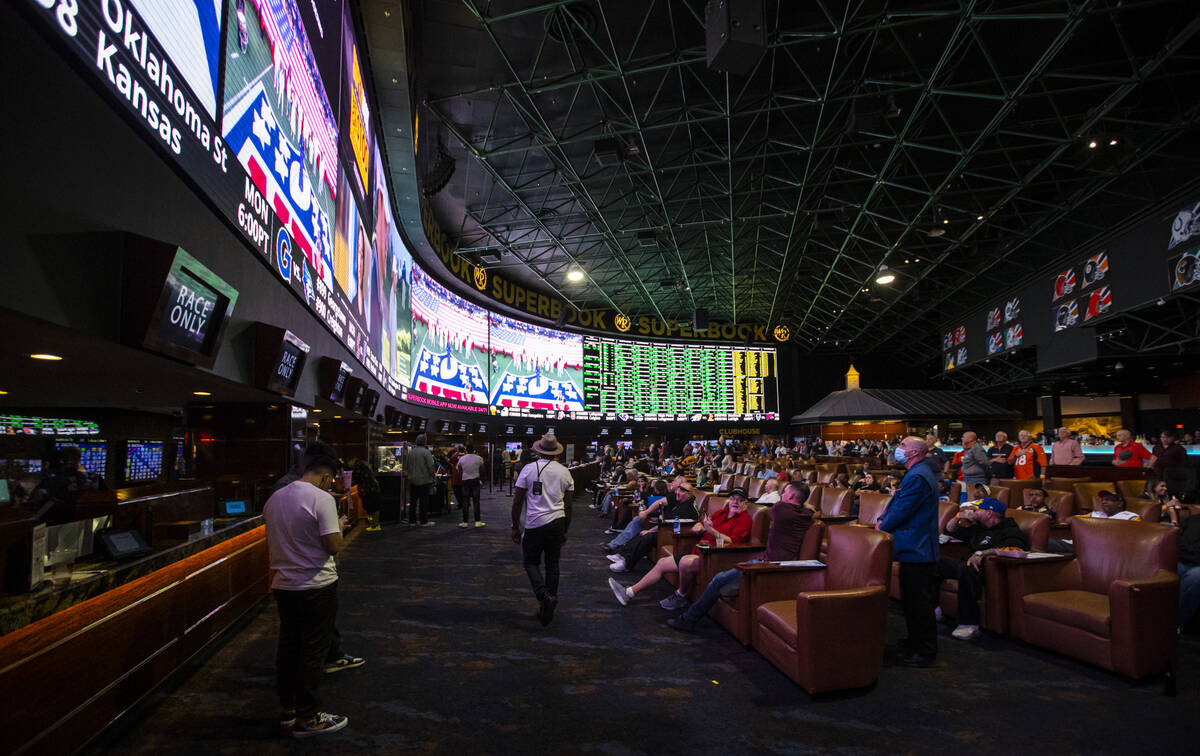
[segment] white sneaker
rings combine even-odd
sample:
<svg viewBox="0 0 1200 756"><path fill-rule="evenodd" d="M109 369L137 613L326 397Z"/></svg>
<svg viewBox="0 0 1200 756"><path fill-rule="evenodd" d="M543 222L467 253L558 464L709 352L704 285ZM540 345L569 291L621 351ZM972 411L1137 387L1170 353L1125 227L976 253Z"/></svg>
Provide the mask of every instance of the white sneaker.
<svg viewBox="0 0 1200 756"><path fill-rule="evenodd" d="M944 615L942 610L940 606L935 608L935 619L940 622L944 620Z"/></svg>
<svg viewBox="0 0 1200 756"><path fill-rule="evenodd" d="M296 720L293 726L292 733L295 738L301 738L335 732L344 728L348 723L348 717L321 712L307 718Z"/></svg>
<svg viewBox="0 0 1200 756"><path fill-rule="evenodd" d="M474 527L479 528L486 527L486 522L476 520L474 524Z"/></svg>
<svg viewBox="0 0 1200 756"><path fill-rule="evenodd" d="M605 557L611 562L623 561L623 557L618 554L609 554Z"/></svg>
<svg viewBox="0 0 1200 756"><path fill-rule="evenodd" d="M468 528L469 526L470 525L466 522L462 522L458 524L459 529L460 528Z"/></svg>
<svg viewBox="0 0 1200 756"><path fill-rule="evenodd" d="M952 637L959 640L974 640L980 636L980 631L978 625L960 625L951 632Z"/></svg>
<svg viewBox="0 0 1200 756"><path fill-rule="evenodd" d="M628 572L624 559L618 556L609 567L610 571L617 573Z"/></svg>
<svg viewBox="0 0 1200 756"><path fill-rule="evenodd" d="M608 583L616 598L622 606L626 606L629 601L629 597L626 592L626 588L619 583L613 578L609 578Z"/></svg>
<svg viewBox="0 0 1200 756"><path fill-rule="evenodd" d="M437 523L431 520L420 524L420 527L431 527L436 525Z"/></svg>

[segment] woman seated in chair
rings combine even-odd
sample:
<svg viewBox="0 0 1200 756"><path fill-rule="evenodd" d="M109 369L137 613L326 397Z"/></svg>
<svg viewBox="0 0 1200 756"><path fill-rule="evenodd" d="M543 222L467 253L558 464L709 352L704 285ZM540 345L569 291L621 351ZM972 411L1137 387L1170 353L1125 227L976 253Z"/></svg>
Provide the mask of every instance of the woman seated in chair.
<svg viewBox="0 0 1200 756"><path fill-rule="evenodd" d="M881 485L877 482L873 473L866 471L863 474L861 479L852 486L853 490L857 491L878 491Z"/></svg>
<svg viewBox="0 0 1200 756"><path fill-rule="evenodd" d="M609 585L617 599L623 606L644 590L653 586L667 574L677 574L679 587L675 592L659 603L663 608L672 611L684 608L689 603L686 597L699 572L700 546L722 546L746 542L750 535L752 520L746 509L746 490L735 487L730 493L726 506L693 527L692 532L704 535L690 554L677 554L661 558L645 576L632 586L623 586L614 579L609 577Z"/></svg>

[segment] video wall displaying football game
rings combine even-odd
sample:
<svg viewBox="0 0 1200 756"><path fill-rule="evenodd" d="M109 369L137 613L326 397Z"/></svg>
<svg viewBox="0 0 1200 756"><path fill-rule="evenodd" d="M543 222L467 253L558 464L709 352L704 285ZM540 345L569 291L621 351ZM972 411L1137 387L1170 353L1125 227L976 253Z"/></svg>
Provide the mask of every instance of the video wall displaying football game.
<svg viewBox="0 0 1200 756"><path fill-rule="evenodd" d="M588 399L584 390L584 336L502 317L451 292L416 266L395 222L387 169L378 139L379 121L350 2L336 0L19 0L92 78L93 83L200 192L372 375L397 398L441 408L518 416L603 417L646 411L656 384L647 383ZM716 400L700 391L703 406L675 401L660 419L686 419L701 411L725 419L774 419L777 400L774 371L775 349L763 346L750 362L729 363L740 375ZM679 367L704 363L716 347L700 345L669 345ZM614 350L627 358L608 367L613 375L635 375L650 368L630 350ZM675 383L692 384L707 378L690 372ZM672 376L653 372L655 380L671 382Z"/></svg>

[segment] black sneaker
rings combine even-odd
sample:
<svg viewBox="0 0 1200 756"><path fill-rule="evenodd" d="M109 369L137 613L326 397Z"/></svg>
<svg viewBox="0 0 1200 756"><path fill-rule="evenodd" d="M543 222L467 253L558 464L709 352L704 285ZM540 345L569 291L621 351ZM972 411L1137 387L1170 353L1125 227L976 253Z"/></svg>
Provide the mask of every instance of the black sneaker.
<svg viewBox="0 0 1200 756"><path fill-rule="evenodd" d="M683 615L678 616L680 617L669 618L666 624L673 629L681 632L692 633L696 632L696 628L697 622L689 619Z"/></svg>
<svg viewBox="0 0 1200 756"><path fill-rule="evenodd" d="M285 709L281 712L279 724L281 728L285 729L293 727L297 718L295 709Z"/></svg>
<svg viewBox="0 0 1200 756"><path fill-rule="evenodd" d="M897 666L913 668L928 668L933 666L935 662L935 657L927 656L913 652L911 653L903 653L898 655L895 662Z"/></svg>
<svg viewBox="0 0 1200 756"><path fill-rule="evenodd" d="M548 593L541 601L541 605L538 614L538 618L543 626L547 626L551 623L558 600L556 596Z"/></svg>
<svg viewBox="0 0 1200 756"><path fill-rule="evenodd" d="M295 738L301 738L335 732L347 726L349 717L322 712L319 712L309 717L297 719L292 729L292 733Z"/></svg>

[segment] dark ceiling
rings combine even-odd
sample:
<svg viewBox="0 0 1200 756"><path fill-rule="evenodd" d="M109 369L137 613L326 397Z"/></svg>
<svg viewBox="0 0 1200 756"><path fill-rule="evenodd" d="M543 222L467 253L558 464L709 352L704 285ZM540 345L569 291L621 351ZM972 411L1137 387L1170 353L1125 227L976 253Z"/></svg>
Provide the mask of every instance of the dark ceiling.
<svg viewBox="0 0 1200 756"><path fill-rule="evenodd" d="M937 328L990 282L1007 288L1198 186L1197 118L1200 114L1200 5L1193 0L1165 2L852 2L765 0L766 49L747 76L713 72L706 64L704 0L567 0L556 2L413 0L416 78L423 175L438 218L467 257L500 250L503 273L559 293L581 307L606 307L680 322L702 307L715 319L785 323L802 352L867 353L885 346L907 364L922 365L937 353ZM884 263L898 275L889 287L873 282ZM571 285L564 276L573 265L586 271L585 282ZM455 172L441 188L450 160Z"/></svg>

